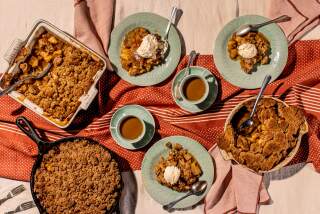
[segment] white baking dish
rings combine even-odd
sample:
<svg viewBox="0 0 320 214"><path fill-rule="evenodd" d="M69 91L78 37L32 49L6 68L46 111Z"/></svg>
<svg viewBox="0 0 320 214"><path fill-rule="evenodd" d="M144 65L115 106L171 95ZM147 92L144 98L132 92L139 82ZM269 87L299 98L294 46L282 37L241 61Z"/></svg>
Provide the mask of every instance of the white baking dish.
<svg viewBox="0 0 320 214"><path fill-rule="evenodd" d="M93 83L89 89L87 93L83 94L79 99L81 103L75 112L72 116L68 121L60 121L53 119L47 117L43 115L43 109L26 98L21 99L23 95L16 91L11 91L8 95L23 105L36 113L45 119L49 122L61 128L67 128L72 122L80 110L87 110L87 109L97 94L98 92L96 85L106 68L106 62L104 58L100 55L74 38L74 37L67 33L61 30L52 24L47 21L43 20L38 20L35 24L30 32L27 36L25 40L16 39L11 45L5 54L4 59L8 62L8 66L4 73L10 72L9 73L17 71L19 65L14 60L20 49L24 47L32 48L38 36L46 30L66 42L76 47L87 51L91 54L96 56L103 61L103 68L96 73L93 79ZM0 80L1 81L4 75L3 74Z"/></svg>

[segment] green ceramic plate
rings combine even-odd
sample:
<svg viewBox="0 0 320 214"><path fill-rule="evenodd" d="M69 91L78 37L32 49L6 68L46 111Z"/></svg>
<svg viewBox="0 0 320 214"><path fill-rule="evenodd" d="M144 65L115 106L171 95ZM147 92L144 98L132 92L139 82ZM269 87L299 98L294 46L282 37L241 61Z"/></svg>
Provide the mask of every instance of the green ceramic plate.
<svg viewBox="0 0 320 214"><path fill-rule="evenodd" d="M235 19L230 22L222 29L217 38L215 44L213 56L214 56L214 61L219 71L225 80L238 87L248 89L253 89L261 87L264 77L269 73L272 77L271 82L275 80L279 77L285 66L287 61L288 55L288 47L287 40L285 36L280 27L276 24L271 24L266 26L259 29L259 32L262 32L270 42L271 48L270 63L266 65L257 65L257 71L251 74L247 74L241 70L240 66L239 61L235 61L230 59L227 51L227 43L230 38L234 32L238 29L238 27L244 24L255 24L264 22L270 19L261 16L253 15L246 15Z"/></svg>
<svg viewBox="0 0 320 214"><path fill-rule="evenodd" d="M174 208L184 208L189 207L198 203L207 193L211 187L213 182L214 174L214 168L212 159L210 155L203 146L194 140L190 138L182 136L171 136L160 140L151 147L146 153L142 163L142 175L143 183L147 191L153 199L163 205L168 203L186 194L187 193L180 193L173 190L158 183L156 180L154 172L154 167L159 160L161 156L167 157L168 153L168 150L165 145L168 142L181 144L185 148L196 158L200 165L203 172L203 174L200 178L200 180L205 180L208 182L208 186L206 190L202 195L198 196L193 195L177 203Z"/></svg>
<svg viewBox="0 0 320 214"><path fill-rule="evenodd" d="M110 124L110 131L113 138L116 142L119 145L127 149L132 150L138 149L143 147L145 146L150 142L154 135L155 129L155 123L153 118L151 114L148 110L143 107L139 105L127 105L117 110L112 116ZM145 122L146 132L143 138L139 141L135 143L134 144L124 140L121 139L119 135L114 128L111 128L112 127L116 127L121 118L122 118L127 115L132 115L137 117L140 119Z"/></svg>
<svg viewBox="0 0 320 214"><path fill-rule="evenodd" d="M175 97L175 92L177 84L183 79L185 71L185 69L181 70L174 78L171 89L172 96L177 105L181 108L192 113L195 113L203 111L207 109L213 104L217 97L218 93L218 83L215 77L211 72L206 69L202 67L195 66L191 66L193 67L190 67L190 74L198 74L205 73L207 81L208 81L209 85L209 93L207 99L202 102L203 103L197 104L193 104L183 99L180 100Z"/></svg>
<svg viewBox="0 0 320 214"><path fill-rule="evenodd" d="M151 71L141 75L137 76L129 76L127 71L122 68L120 61L120 47L126 33L133 29L137 27L143 27L147 29L153 33L157 33L162 36L164 36L168 20L158 15L151 13L138 13L130 16L126 18L119 24L115 27L111 34L110 45L108 53L110 59L112 63L114 68L119 76L126 81L132 84L142 86L148 86L157 84L165 80L172 74L179 62L181 54L181 44L179 36L177 31L174 26L171 26L170 31L168 37L169 48L166 56L163 63L157 66Z"/></svg>

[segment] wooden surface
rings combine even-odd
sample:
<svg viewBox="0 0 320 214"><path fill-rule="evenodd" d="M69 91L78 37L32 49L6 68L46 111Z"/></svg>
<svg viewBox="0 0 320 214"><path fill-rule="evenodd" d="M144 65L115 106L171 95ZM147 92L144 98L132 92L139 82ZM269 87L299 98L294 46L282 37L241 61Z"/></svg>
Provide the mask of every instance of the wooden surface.
<svg viewBox="0 0 320 214"><path fill-rule="evenodd" d="M171 8L174 5L182 9L183 13L179 21L177 26L183 37L187 54L193 49L202 54L212 54L212 51L215 39L221 27L237 15L237 7L236 0L116 0L115 25L129 15L138 12L153 12L166 17L170 14ZM27 32L29 31L35 20L42 18L48 20L67 32L73 33L73 1L59 0L30 0L26 1L18 0L0 0L0 55L2 56L14 38L24 38ZM261 207L259 213L282 213L299 214L303 213L314 214L319 213L320 207L320 200L318 187L320 186L320 176L314 171L312 166L309 164L297 173L285 173L273 176L270 183L268 190L273 201L271 205ZM152 200L143 188L140 171L135 171L135 175L138 188L137 192L138 196L136 209L136 213L165 213L159 204ZM258 0L239 0L239 15L252 14L263 15L266 1ZM5 179L0 179L0 194L7 194L6 190L9 185L14 186L19 183ZM317 28L304 37L304 39L320 39L320 27ZM185 211L176 213L189 213L198 214L202 213L203 206L199 206L194 210ZM7 205L10 207L0 206L0 213L16 207L18 205L13 203ZM0 72L6 65L5 61L0 56ZM31 200L30 192L26 195L25 201ZM37 213L36 208L23 213Z"/></svg>

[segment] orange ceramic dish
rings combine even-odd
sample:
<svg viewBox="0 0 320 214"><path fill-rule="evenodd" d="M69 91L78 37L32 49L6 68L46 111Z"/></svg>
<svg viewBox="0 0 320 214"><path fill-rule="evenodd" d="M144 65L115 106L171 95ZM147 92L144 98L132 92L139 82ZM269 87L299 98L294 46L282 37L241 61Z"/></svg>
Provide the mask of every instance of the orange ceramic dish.
<svg viewBox="0 0 320 214"><path fill-rule="evenodd" d="M231 159L256 172L266 172L279 169L289 163L297 152L300 145L302 136L308 131L308 126L302 111L296 107L290 106L278 99L270 97L265 97L260 100L255 116L253 117L254 125L244 132L239 132L237 129L243 121L249 117L255 99L254 97L246 100L241 103L231 112L226 121L224 129L224 134L219 141L218 145L221 150L222 156L226 159Z"/></svg>

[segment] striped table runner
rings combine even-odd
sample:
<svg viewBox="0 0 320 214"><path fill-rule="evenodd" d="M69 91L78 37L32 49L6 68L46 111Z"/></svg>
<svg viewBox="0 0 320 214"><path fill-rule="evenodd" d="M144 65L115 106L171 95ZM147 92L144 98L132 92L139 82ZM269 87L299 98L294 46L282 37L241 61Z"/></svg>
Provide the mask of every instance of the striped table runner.
<svg viewBox="0 0 320 214"><path fill-rule="evenodd" d="M41 118L7 96L0 98L1 111L0 116L0 177L23 180L28 180L34 159L37 154L37 146L14 125L15 118L19 115L23 115L33 122L41 134L51 141L64 137L74 135L91 137L112 150L120 156L120 163L123 170L131 169L135 170L140 169L143 157L149 146L138 151L129 151L117 145L113 140L109 132L109 125L112 114L119 108L127 104L137 104L145 106L155 117L156 125L156 134L150 145L163 137L173 135L185 135L198 141L208 149L216 143L218 135L222 132L225 119L231 110L240 102L247 98L256 94L258 90L244 90L236 87L223 80L216 69L211 55L201 55L196 60L196 65L206 67L218 78L220 91L217 101L211 108L201 114L192 114L180 109L173 101L170 91L173 75L166 81L156 86L148 87L142 87L134 86L120 79L113 73L107 73L102 77L98 86L99 94L88 110L79 114L69 130L62 130L49 124ZM306 141L303 142L300 150L292 163L309 161L313 163L318 171L320 171L320 83L320 41L314 41L300 41L290 46L287 66L278 80L268 86L266 93L282 99L291 105L297 105L305 110L310 129ZM187 57L183 57L176 71L177 72L186 66Z"/></svg>

